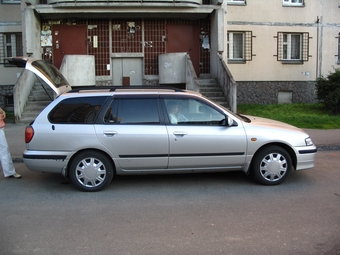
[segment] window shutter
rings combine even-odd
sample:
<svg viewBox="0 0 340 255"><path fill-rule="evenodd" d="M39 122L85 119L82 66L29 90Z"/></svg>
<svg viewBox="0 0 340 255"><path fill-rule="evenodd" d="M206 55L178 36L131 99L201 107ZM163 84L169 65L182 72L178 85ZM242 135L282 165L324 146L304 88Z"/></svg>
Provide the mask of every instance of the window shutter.
<svg viewBox="0 0 340 255"><path fill-rule="evenodd" d="M252 31L246 31L245 34L245 60L248 61L252 61Z"/></svg>
<svg viewBox="0 0 340 255"><path fill-rule="evenodd" d="M304 61L308 61L310 56L309 53L309 33L305 33L307 32L303 33L303 50L302 55L303 53L302 60Z"/></svg>

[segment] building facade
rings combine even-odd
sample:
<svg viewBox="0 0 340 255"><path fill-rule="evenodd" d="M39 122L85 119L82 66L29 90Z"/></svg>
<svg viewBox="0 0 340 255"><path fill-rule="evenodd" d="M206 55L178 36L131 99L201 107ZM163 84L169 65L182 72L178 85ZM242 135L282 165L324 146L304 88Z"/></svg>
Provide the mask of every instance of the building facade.
<svg viewBox="0 0 340 255"><path fill-rule="evenodd" d="M0 5L0 107L4 107L8 110L13 110L13 87L17 78L18 78L20 74L20 70L16 68L11 68L7 69L4 65L4 58L23 54L22 35L21 10L20 1L10 0L1 0Z"/></svg>
<svg viewBox="0 0 340 255"><path fill-rule="evenodd" d="M24 54L49 60L59 67L65 55L79 54L84 55L93 55L95 59L96 85L127 85L158 85L159 65L158 57L162 54L178 52L188 52L197 74L208 73L214 68L212 62L217 60L216 53L224 50L224 34L222 4L210 2L206 3L201 0L179 1L133 1L108 1L104 3L100 1L61 1L57 0L37 1L33 0L22 4L24 15L23 27L25 44L24 49Z"/></svg>
<svg viewBox="0 0 340 255"><path fill-rule="evenodd" d="M258 104L281 103L306 103L315 101L315 95L314 86L316 78L322 75L324 76L340 67L340 0L274 0L270 1L262 0L229 0L227 19L228 41L228 67L237 83L238 96L237 103L254 103Z"/></svg>
<svg viewBox="0 0 340 255"><path fill-rule="evenodd" d="M148 0L107 1L85 0L78 1L70 0L1 0L0 19L0 106L11 107L11 91L21 70L15 67L5 68L2 61L6 57L21 55L46 59L59 67L65 55L77 54L95 56L95 85L157 85L162 84L159 74L159 56L163 54L182 52L188 52L197 76L207 74L213 78L218 76L218 63L221 57L226 63L237 85L237 103L253 103L257 104L280 103L304 103L315 102L315 79L321 75L325 76L340 66L340 0L194 0L187 1L171 0L152 1Z"/></svg>

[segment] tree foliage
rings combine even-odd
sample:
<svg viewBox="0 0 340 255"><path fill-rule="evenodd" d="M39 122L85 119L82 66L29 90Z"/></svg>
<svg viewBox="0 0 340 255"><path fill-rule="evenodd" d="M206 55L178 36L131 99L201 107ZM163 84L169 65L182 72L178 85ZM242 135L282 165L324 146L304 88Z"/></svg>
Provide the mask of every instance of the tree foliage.
<svg viewBox="0 0 340 255"><path fill-rule="evenodd" d="M320 103L321 103L334 114L336 115L340 114L340 70L336 70L334 73L330 73L325 79L325 77L321 77L317 79L316 84L317 98Z"/></svg>

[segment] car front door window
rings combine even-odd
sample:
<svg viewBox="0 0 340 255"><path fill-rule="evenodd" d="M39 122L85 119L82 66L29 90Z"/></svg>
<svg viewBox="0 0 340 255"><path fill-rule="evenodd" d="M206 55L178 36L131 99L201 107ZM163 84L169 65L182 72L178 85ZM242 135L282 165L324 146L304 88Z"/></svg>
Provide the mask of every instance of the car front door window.
<svg viewBox="0 0 340 255"><path fill-rule="evenodd" d="M171 98L167 99L164 99L167 112L169 119L170 124L183 125L217 125L221 124L225 117L224 115L215 109L201 101L194 99L186 99Z"/></svg>

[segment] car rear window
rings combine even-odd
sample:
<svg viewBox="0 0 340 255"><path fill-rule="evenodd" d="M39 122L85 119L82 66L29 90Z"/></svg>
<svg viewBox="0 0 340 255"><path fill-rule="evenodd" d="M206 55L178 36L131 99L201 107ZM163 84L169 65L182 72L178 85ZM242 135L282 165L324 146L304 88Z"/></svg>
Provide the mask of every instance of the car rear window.
<svg viewBox="0 0 340 255"><path fill-rule="evenodd" d="M77 123L79 124L94 123L102 106L105 101L106 97L100 96L102 97L92 97L70 98L66 99L62 101L57 105L53 109L50 113L48 117L51 123Z"/></svg>

